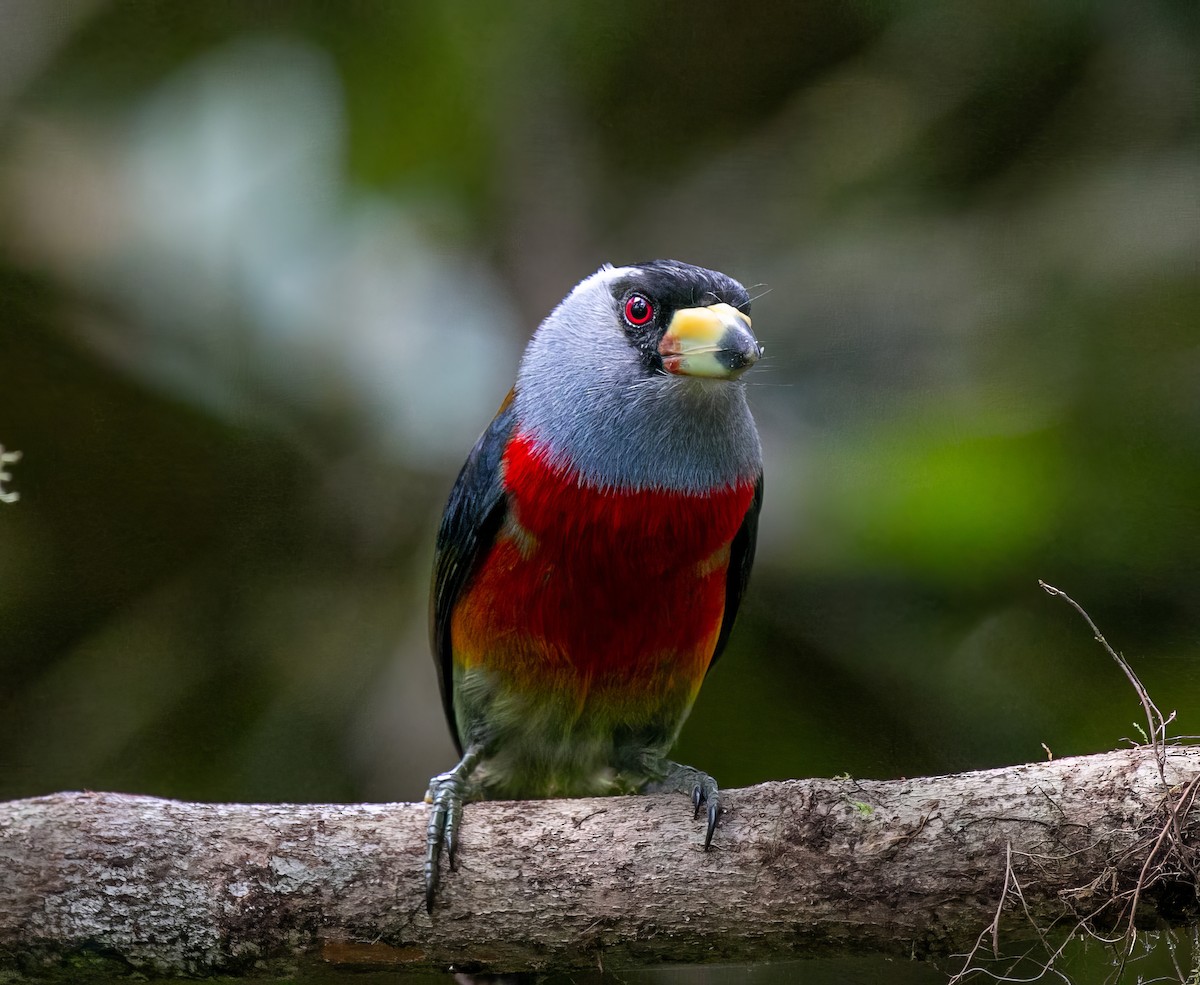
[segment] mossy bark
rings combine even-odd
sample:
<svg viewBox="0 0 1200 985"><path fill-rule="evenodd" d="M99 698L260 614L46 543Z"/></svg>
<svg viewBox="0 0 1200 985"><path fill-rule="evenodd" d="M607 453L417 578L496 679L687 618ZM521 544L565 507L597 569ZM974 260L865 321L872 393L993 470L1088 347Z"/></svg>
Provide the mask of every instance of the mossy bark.
<svg viewBox="0 0 1200 985"><path fill-rule="evenodd" d="M1136 904L1138 923L1183 924L1196 919L1200 831L1200 747L1168 747L1161 778L1155 752L1147 748L943 777L891 781L813 780L772 783L721 793L724 810L711 851L702 850L703 827L684 798L667 796L470 804L463 819L458 871L444 874L432 917L423 901L424 805L237 805L184 803L120 794L67 793L0 804L0 981L106 976L119 969L180 976L299 974L321 968L516 970L709 961L750 962L870 950L933 957L968 951L994 922L1003 935L1021 924L1072 926L1083 915L1120 932Z"/></svg>

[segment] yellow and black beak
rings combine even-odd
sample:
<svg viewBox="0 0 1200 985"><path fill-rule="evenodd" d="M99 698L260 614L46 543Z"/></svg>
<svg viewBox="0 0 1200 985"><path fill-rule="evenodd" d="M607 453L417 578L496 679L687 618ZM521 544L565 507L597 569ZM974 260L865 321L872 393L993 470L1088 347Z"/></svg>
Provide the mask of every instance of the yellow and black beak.
<svg viewBox="0 0 1200 985"><path fill-rule="evenodd" d="M709 306L680 309L675 312L658 347L665 371L678 375L731 380L737 378L760 358L762 349L751 330L751 319L727 303L720 303Z"/></svg>

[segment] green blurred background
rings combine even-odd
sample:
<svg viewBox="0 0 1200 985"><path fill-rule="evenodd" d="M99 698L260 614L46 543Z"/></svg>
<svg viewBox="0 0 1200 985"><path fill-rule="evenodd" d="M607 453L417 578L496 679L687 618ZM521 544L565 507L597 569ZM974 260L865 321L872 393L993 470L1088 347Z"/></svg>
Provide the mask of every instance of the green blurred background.
<svg viewBox="0 0 1200 985"><path fill-rule="evenodd" d="M706 685L677 752L730 786L807 775L917 776L1103 750L1137 736L1138 698L1074 613L1036 586L1042 577L1080 600L1185 733L1200 730L1200 204L1197 5L1189 2L809 2L740 7L718 2L266 4L3 0L0 33L0 445L24 452L7 485L22 498L0 508L0 798L84 788L239 801L414 800L453 759L426 639L426 597L434 528L458 465L510 385L524 340L552 305L599 264L671 256L724 270L750 286L766 360L747 378L768 461L758 565L732 646Z"/></svg>

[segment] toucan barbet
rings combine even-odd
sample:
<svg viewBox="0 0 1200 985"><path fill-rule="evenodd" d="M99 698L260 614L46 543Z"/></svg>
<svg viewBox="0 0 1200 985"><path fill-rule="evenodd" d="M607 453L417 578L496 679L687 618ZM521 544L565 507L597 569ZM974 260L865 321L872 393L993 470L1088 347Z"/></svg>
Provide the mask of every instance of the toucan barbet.
<svg viewBox="0 0 1200 985"><path fill-rule="evenodd" d="M462 759L454 769L431 779L425 872L427 905L432 908L443 848L453 868L456 835L465 800L595 796L668 790L690 793L696 813L707 806L706 849L719 817L718 786L708 774L666 758L708 672L726 644L751 572L763 489L762 451L741 377L762 355L750 319L751 300L743 285L722 273L669 259L625 266L605 266L579 283L539 326L525 350L515 385L470 453L450 494L437 537L431 603L431 634L445 711Z"/></svg>

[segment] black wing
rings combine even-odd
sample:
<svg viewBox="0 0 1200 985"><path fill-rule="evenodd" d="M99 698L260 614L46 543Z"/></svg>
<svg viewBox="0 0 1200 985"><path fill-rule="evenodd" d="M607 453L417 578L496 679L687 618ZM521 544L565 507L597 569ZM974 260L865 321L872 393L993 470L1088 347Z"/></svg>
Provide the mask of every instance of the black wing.
<svg viewBox="0 0 1200 985"><path fill-rule="evenodd" d="M439 683L443 706L455 745L463 752L453 706L453 674L450 630L453 608L466 583L492 544L504 520L507 504L500 473L503 454L514 427L515 415L513 396L511 391L494 419L476 443L459 474L448 500L437 535L430 603L430 628L433 653L439 672Z"/></svg>
<svg viewBox="0 0 1200 985"><path fill-rule="evenodd" d="M726 588L725 610L715 649L708 668L710 671L724 650L733 627L749 578L755 555L758 522L763 496L763 478L760 474L756 484L754 496L742 524L731 543Z"/></svg>

